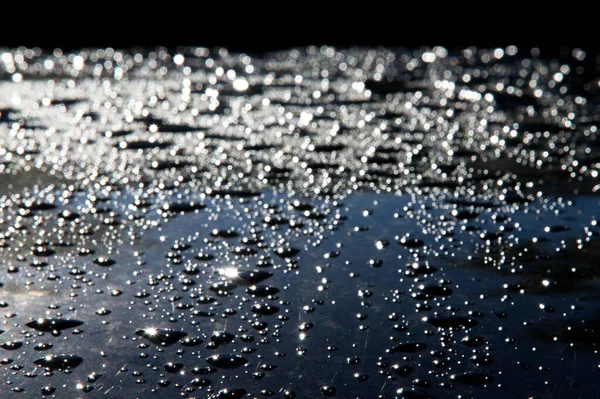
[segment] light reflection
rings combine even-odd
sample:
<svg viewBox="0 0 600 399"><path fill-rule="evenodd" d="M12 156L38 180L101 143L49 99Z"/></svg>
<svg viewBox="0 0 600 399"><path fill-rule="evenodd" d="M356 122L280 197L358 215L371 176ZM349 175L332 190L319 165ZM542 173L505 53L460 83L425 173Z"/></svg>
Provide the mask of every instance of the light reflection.
<svg viewBox="0 0 600 399"><path fill-rule="evenodd" d="M239 273L239 271L237 268L233 267L228 267L219 270L219 274L231 279L234 278L238 277Z"/></svg>
<svg viewBox="0 0 600 399"><path fill-rule="evenodd" d="M156 336L158 334L158 330L155 328L149 328L144 331L150 336Z"/></svg>
<svg viewBox="0 0 600 399"><path fill-rule="evenodd" d="M242 91L246 91L249 87L249 84L247 80L242 78L237 78L232 83L234 90L242 92Z"/></svg>

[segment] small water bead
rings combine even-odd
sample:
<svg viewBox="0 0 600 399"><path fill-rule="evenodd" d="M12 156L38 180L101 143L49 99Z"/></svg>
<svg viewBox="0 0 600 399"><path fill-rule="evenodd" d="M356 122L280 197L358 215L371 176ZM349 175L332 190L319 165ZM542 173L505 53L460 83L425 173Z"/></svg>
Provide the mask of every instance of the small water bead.
<svg viewBox="0 0 600 399"><path fill-rule="evenodd" d="M203 204L192 201L188 202L178 201L179 202L165 203L160 211L164 214L177 214L197 211L206 208Z"/></svg>
<svg viewBox="0 0 600 399"><path fill-rule="evenodd" d="M211 365L218 368L233 368L241 366L247 363L249 361L242 357L237 355L225 354L219 354L208 357L206 361Z"/></svg>
<svg viewBox="0 0 600 399"><path fill-rule="evenodd" d="M100 316L105 316L110 314L111 312L111 311L103 307L96 311L96 314Z"/></svg>
<svg viewBox="0 0 600 399"><path fill-rule="evenodd" d="M212 367L195 367L191 369L190 372L195 375L206 375L216 373L218 370L216 368Z"/></svg>
<svg viewBox="0 0 600 399"><path fill-rule="evenodd" d="M326 386L321 387L320 391L323 396L332 397L332 396L336 396L337 392L337 390L335 387L329 386L326 385Z"/></svg>
<svg viewBox="0 0 600 399"><path fill-rule="evenodd" d="M103 375L95 372L91 372L86 378L86 381L89 383L93 383L97 381L97 380Z"/></svg>
<svg viewBox="0 0 600 399"><path fill-rule="evenodd" d="M39 351L43 351L51 349L54 346L50 343L37 343L33 348L34 350Z"/></svg>
<svg viewBox="0 0 600 399"><path fill-rule="evenodd" d="M93 259L93 262L97 265L104 267L108 267L113 265L116 264L116 261L106 257L98 257Z"/></svg>
<svg viewBox="0 0 600 399"><path fill-rule="evenodd" d="M160 328L147 328L145 329L137 330L136 335L140 336L155 344L160 345L167 346L173 344L188 335L185 332L168 329Z"/></svg>
<svg viewBox="0 0 600 399"><path fill-rule="evenodd" d="M425 285L421 287L420 286L421 291L426 294L428 295L439 296L447 296L452 294L453 290L448 287L444 286L436 285Z"/></svg>
<svg viewBox="0 0 600 399"><path fill-rule="evenodd" d="M231 333L224 331L215 331L210 338L211 342L212 342L219 345L226 344L231 342L235 339L235 335Z"/></svg>
<svg viewBox="0 0 600 399"><path fill-rule="evenodd" d="M356 365L360 364L361 361L359 357L353 356L355 357L351 357L347 358L347 363L351 365Z"/></svg>
<svg viewBox="0 0 600 399"><path fill-rule="evenodd" d="M267 316L272 315L276 313L280 310L279 307L272 305L258 303L253 305L252 306L251 310L255 313L261 315Z"/></svg>
<svg viewBox="0 0 600 399"><path fill-rule="evenodd" d="M45 357L35 360L33 363L39 366L52 370L66 370L78 367L83 361L83 358L75 355L49 355Z"/></svg>
<svg viewBox="0 0 600 399"><path fill-rule="evenodd" d="M392 369L396 375L403 377L409 376L413 371L412 367L408 365L402 365L394 364L396 365L392 365Z"/></svg>
<svg viewBox="0 0 600 399"><path fill-rule="evenodd" d="M484 345L485 341L483 337L477 336L467 336L461 339L461 344L471 347L478 347Z"/></svg>
<svg viewBox="0 0 600 399"><path fill-rule="evenodd" d="M231 228L229 229L213 229L210 234L210 235L214 237L225 238L234 238L239 236L239 234L235 229Z"/></svg>
<svg viewBox="0 0 600 399"><path fill-rule="evenodd" d="M209 379L205 379L197 377L190 382L190 384L196 387L206 387L211 385L212 383L213 382Z"/></svg>
<svg viewBox="0 0 600 399"><path fill-rule="evenodd" d="M85 393L87 393L91 392L94 388L93 386L89 385L78 384L77 387L80 390Z"/></svg>
<svg viewBox="0 0 600 399"><path fill-rule="evenodd" d="M386 350L387 353L397 353L408 352L406 353L417 352L423 350L427 347L427 345L423 343L413 342L406 342L408 343L404 343L398 344L391 348Z"/></svg>
<svg viewBox="0 0 600 399"><path fill-rule="evenodd" d="M245 389L240 388L236 388L228 389L227 388L218 391L215 398L218 399L239 399L245 396L247 392Z"/></svg>
<svg viewBox="0 0 600 399"><path fill-rule="evenodd" d="M40 318L27 323L26 322L26 326L34 329L38 331L44 332L59 331L74 328L83 325L83 321L71 319L53 318Z"/></svg>
<svg viewBox="0 0 600 399"><path fill-rule="evenodd" d="M160 386L159 387L165 388L168 387L171 383L171 381L167 379L161 379L156 383Z"/></svg>
<svg viewBox="0 0 600 399"><path fill-rule="evenodd" d="M463 316L451 316L445 317L439 316L441 317L432 317L427 319L428 322L436 327L441 328L458 328L462 326L469 327L473 327L479 324L478 321L471 317Z"/></svg>
<svg viewBox="0 0 600 399"><path fill-rule="evenodd" d="M282 258L290 258L295 256L299 254L300 252L301 251L295 248L280 247L276 249L275 248L274 252L276 255Z"/></svg>
<svg viewBox="0 0 600 399"><path fill-rule="evenodd" d="M23 342L19 341L8 341L0 344L0 348L5 349L3 350L13 351L19 349L23 346Z"/></svg>
<svg viewBox="0 0 600 399"><path fill-rule="evenodd" d="M56 391L56 388L48 385L43 387L40 390L41 394L45 396L53 395Z"/></svg>
<svg viewBox="0 0 600 399"><path fill-rule="evenodd" d="M276 295L279 291L280 290L274 287L262 285L254 285L246 289L246 292L251 295L259 297L266 297L274 295Z"/></svg>
<svg viewBox="0 0 600 399"><path fill-rule="evenodd" d="M80 247L82 248L78 248L78 252L77 255L80 256L87 256L92 255L96 252L94 250L86 247Z"/></svg>
<svg viewBox="0 0 600 399"><path fill-rule="evenodd" d="M425 243L424 241L415 237L408 235L407 235L400 237L396 237L397 242L401 245L407 248L418 248L422 247Z"/></svg>
<svg viewBox="0 0 600 399"><path fill-rule="evenodd" d="M246 270L244 271L238 271L232 279L238 284L243 285L256 285L269 278L273 276L273 273L267 271L261 270Z"/></svg>
<svg viewBox="0 0 600 399"><path fill-rule="evenodd" d="M51 256L55 254L55 251L47 247L43 246L36 246L31 249L31 251L32 255L40 257L47 257Z"/></svg>
<svg viewBox="0 0 600 399"><path fill-rule="evenodd" d="M252 372L252 378L256 380L260 380L264 378L267 375L263 372L256 371L258 372Z"/></svg>
<svg viewBox="0 0 600 399"><path fill-rule="evenodd" d="M183 363L177 362L169 362L164 365L164 368L167 372L172 373L176 373L180 371L184 366Z"/></svg>

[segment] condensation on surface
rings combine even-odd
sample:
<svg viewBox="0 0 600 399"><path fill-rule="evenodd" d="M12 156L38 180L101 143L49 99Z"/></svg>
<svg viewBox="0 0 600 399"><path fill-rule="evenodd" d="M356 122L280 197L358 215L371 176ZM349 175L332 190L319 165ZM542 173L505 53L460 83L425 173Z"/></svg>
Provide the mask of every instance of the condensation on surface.
<svg viewBox="0 0 600 399"><path fill-rule="evenodd" d="M345 49L311 47L254 56L219 49L183 48L173 53L161 48L127 52L110 49L44 53L37 49L0 50L0 397L21 397L376 398L588 398L597 396L598 284L598 116L598 82L580 64L587 55L577 48L560 61L510 47L495 49Z"/></svg>

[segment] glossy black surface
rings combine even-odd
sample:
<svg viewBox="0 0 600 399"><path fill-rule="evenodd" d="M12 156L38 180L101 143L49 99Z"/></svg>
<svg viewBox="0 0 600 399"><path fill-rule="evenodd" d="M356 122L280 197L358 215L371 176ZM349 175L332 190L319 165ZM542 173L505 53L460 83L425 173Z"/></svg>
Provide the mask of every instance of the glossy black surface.
<svg viewBox="0 0 600 399"><path fill-rule="evenodd" d="M513 46L500 49L470 49L455 53L440 47L420 50L306 48L252 57L219 49L187 48L178 55L161 49L130 52L95 50L48 54L22 48L0 54L0 397L163 397L236 398L248 397L431 398L590 398L598 395L598 243L599 189L598 80L585 81L578 69L586 53L574 48L565 62L523 53Z"/></svg>

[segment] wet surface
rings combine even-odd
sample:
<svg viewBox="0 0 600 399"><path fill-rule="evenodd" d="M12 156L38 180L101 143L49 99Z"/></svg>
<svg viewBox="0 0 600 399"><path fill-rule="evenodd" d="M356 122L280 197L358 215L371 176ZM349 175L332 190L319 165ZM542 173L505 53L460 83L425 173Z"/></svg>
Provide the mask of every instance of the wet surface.
<svg viewBox="0 0 600 399"><path fill-rule="evenodd" d="M441 47L425 51L301 49L255 57L193 47L176 54L159 49L137 54L102 50L47 54L25 49L0 52L0 397L80 397L323 398L589 398L598 396L600 318L598 286L600 198L598 180L597 81L587 79L578 66L586 55L575 49L567 61L546 59L509 48L450 53Z"/></svg>

